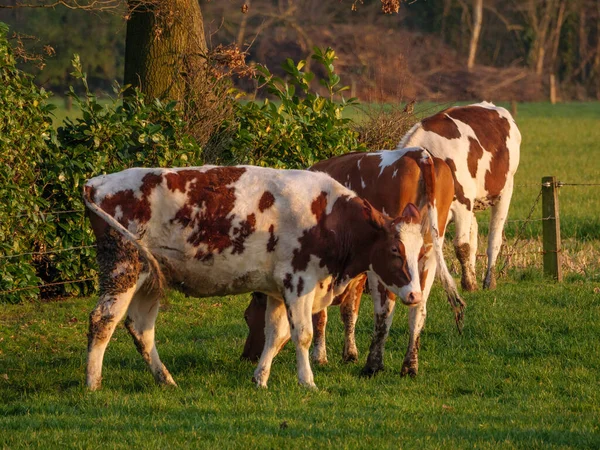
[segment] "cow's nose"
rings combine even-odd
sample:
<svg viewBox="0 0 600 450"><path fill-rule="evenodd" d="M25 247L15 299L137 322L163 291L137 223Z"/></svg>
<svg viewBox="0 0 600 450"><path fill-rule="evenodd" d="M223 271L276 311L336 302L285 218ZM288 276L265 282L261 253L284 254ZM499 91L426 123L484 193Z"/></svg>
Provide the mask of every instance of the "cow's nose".
<svg viewBox="0 0 600 450"><path fill-rule="evenodd" d="M420 292L414 292L414 291L409 293L406 297L405 303L408 305L415 305L421 302L422 300L422 293Z"/></svg>

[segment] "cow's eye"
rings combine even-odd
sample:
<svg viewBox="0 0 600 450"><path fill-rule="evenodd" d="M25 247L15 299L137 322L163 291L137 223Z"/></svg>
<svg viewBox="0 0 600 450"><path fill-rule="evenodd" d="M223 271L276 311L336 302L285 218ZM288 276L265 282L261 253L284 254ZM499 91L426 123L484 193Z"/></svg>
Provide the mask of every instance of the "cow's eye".
<svg viewBox="0 0 600 450"><path fill-rule="evenodd" d="M399 255L400 253L399 248L397 246L393 246L392 248L391 246L391 252L395 255Z"/></svg>

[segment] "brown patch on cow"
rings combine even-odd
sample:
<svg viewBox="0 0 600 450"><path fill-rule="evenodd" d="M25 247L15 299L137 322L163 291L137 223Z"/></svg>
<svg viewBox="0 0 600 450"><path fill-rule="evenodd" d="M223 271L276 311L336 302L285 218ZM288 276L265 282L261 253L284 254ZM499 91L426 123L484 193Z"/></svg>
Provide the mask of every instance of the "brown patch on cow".
<svg viewBox="0 0 600 450"><path fill-rule="evenodd" d="M240 226L233 229L233 234L234 236L232 254L241 254L244 252L245 248L244 244L246 239L255 232L256 228L256 217L254 213L247 215L246 220L240 222Z"/></svg>
<svg viewBox="0 0 600 450"><path fill-rule="evenodd" d="M510 131L510 122L499 114L496 110L477 106L465 106L467 107L452 108L447 111L450 116L467 124L471 127L484 150L490 152L492 156L489 169L486 173L485 180L485 188L488 192L490 196L498 196L504 187L509 168L509 152L507 146L507 142Z"/></svg>
<svg viewBox="0 0 600 450"><path fill-rule="evenodd" d="M108 195L103 199L99 205L105 212L114 217L118 207L120 207L121 216L118 221L127 229L132 221L136 221L140 224L145 224L150 220L152 213L150 204L148 199L153 190L162 182L162 175L149 173L142 178L142 183L139 188L143 195L139 199L134 191L130 189L117 192L112 195ZM94 189L91 193L95 193Z"/></svg>
<svg viewBox="0 0 600 450"><path fill-rule="evenodd" d="M235 167L217 167L204 172L192 169L173 172L165 175L169 189L187 192L187 200L171 221L180 223L183 228L189 228L193 229L187 241L195 247L205 244L206 249L197 251L195 258L205 261L212 259L214 253L221 253L227 248L235 244L229 235L234 217L231 213L235 204L235 188L230 186L238 180L246 169ZM243 230L238 233L238 247L234 248L236 252L240 250L239 245L241 239L242 244L247 236L243 237L253 225L249 221Z"/></svg>
<svg viewBox="0 0 600 450"><path fill-rule="evenodd" d="M304 281L302 277L299 277L298 282L297 289L297 293L299 297L300 297L304 287Z"/></svg>
<svg viewBox="0 0 600 450"><path fill-rule="evenodd" d="M425 287L425 284L428 273L428 271L429 270L425 269L421 272L420 277L420 286L422 291L424 291Z"/></svg>
<svg viewBox="0 0 600 450"><path fill-rule="evenodd" d="M472 207L470 199L466 198L462 185L458 181L456 175L456 170L457 172L456 166L454 162L451 158L447 158L445 161L450 168L451 169L454 181L455 198L462 204L466 206L469 211L471 211Z"/></svg>
<svg viewBox="0 0 600 450"><path fill-rule="evenodd" d="M259 205L258 206L261 213L272 206L275 202L275 198L271 192L267 191L265 191L261 197L259 201Z"/></svg>
<svg viewBox="0 0 600 450"><path fill-rule="evenodd" d="M283 284L286 289L290 291L293 291L292 278L292 274L287 272L283 281ZM285 303L285 299L284 297L284 301Z"/></svg>
<svg viewBox="0 0 600 450"><path fill-rule="evenodd" d="M424 131L429 131L448 139L457 139L461 137L458 127L454 121L445 114L451 110L446 110L422 120L421 124Z"/></svg>
<svg viewBox="0 0 600 450"><path fill-rule="evenodd" d="M467 161L468 168L469 172L473 178L476 178L478 165L479 160L483 157L483 150L477 140L469 136L469 151Z"/></svg>
<svg viewBox="0 0 600 450"><path fill-rule="evenodd" d="M279 238L275 237L274 230L274 224L271 224L269 228L269 239L267 243L267 252L273 252L278 242Z"/></svg>
<svg viewBox="0 0 600 450"><path fill-rule="evenodd" d="M325 213L327 205L327 193L322 191L318 197L313 201L311 205L311 209L312 213L316 216L317 222L319 222Z"/></svg>

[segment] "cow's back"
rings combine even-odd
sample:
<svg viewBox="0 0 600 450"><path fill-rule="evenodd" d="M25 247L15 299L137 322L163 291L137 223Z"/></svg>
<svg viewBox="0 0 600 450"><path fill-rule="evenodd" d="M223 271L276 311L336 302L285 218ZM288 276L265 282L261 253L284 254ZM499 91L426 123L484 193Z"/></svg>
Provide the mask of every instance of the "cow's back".
<svg viewBox="0 0 600 450"><path fill-rule="evenodd" d="M405 135L397 147L421 146L427 149L433 155L444 160L450 167L454 173L457 200L474 208L473 199L489 198L493 200L501 195L508 178L512 180L519 164L521 135L511 115L506 109L484 101L478 104L449 108L419 122Z"/></svg>

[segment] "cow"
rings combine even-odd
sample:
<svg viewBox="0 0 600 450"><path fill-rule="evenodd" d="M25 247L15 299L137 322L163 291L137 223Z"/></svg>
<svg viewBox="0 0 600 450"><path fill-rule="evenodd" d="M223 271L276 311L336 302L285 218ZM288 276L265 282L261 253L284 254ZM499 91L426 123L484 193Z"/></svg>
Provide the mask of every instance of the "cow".
<svg viewBox="0 0 600 450"><path fill-rule="evenodd" d="M158 384L175 385L173 378L159 358L154 337L160 295L167 286L196 297L216 296L257 291L267 294L266 343L254 375L256 386L266 387L273 358L290 335L296 347L298 380L302 386L315 387L308 351L313 335L311 315L325 308L357 276L370 269L374 282L384 286L408 304L419 305L422 298L422 286L419 278L418 259L423 246L420 211L411 203L394 219L378 211L352 191L325 174L244 166L203 166L171 169L135 168L90 179L84 185L83 198L96 240L100 290L97 305L90 314L86 382L90 390L100 389L103 355L116 326L126 314L125 325Z"/></svg>
<svg viewBox="0 0 600 450"><path fill-rule="evenodd" d="M490 227L487 252L487 268L483 284L484 289L494 289L496 285L495 266L502 243L503 228L506 221L514 184L514 176L519 163L521 135L513 118L507 110L488 102L465 106L451 107L421 121L412 127L401 140L397 148L420 146L427 148L434 156L443 160L451 167L455 186L455 199L451 208L451 216L455 223L454 248L462 269L461 283L464 290L472 291L477 288L475 268L478 234L478 225L473 212L491 207Z"/></svg>
<svg viewBox="0 0 600 450"><path fill-rule="evenodd" d="M433 158L425 149L418 147L365 153L350 153L320 162L311 167L310 171L325 172L355 191L378 209L394 216L410 204L416 204L425 220L421 231L425 244L424 251L420 254L419 261L420 278L423 300L417 304L409 304L409 343L400 374L415 376L418 371L419 336L425 321L427 300L437 269L460 330L465 303L459 296L456 285L446 266L442 251L445 228L454 194L452 173L448 165L439 158ZM357 361L358 353L354 340L354 329L361 297L367 277L374 303L375 323L374 335L363 374L371 375L383 369L383 358L384 344L389 332L395 306L395 297L376 277L374 273L369 272L367 276L360 275L351 282L343 293L336 297L332 303L340 305L345 331L345 341L343 355L345 361ZM264 341L264 316L266 299L256 293L245 313L245 319L250 329L242 357L253 360L257 359ZM327 320L327 313L325 309L313 316L314 342L312 359L322 365L327 362L325 342L325 327Z"/></svg>

